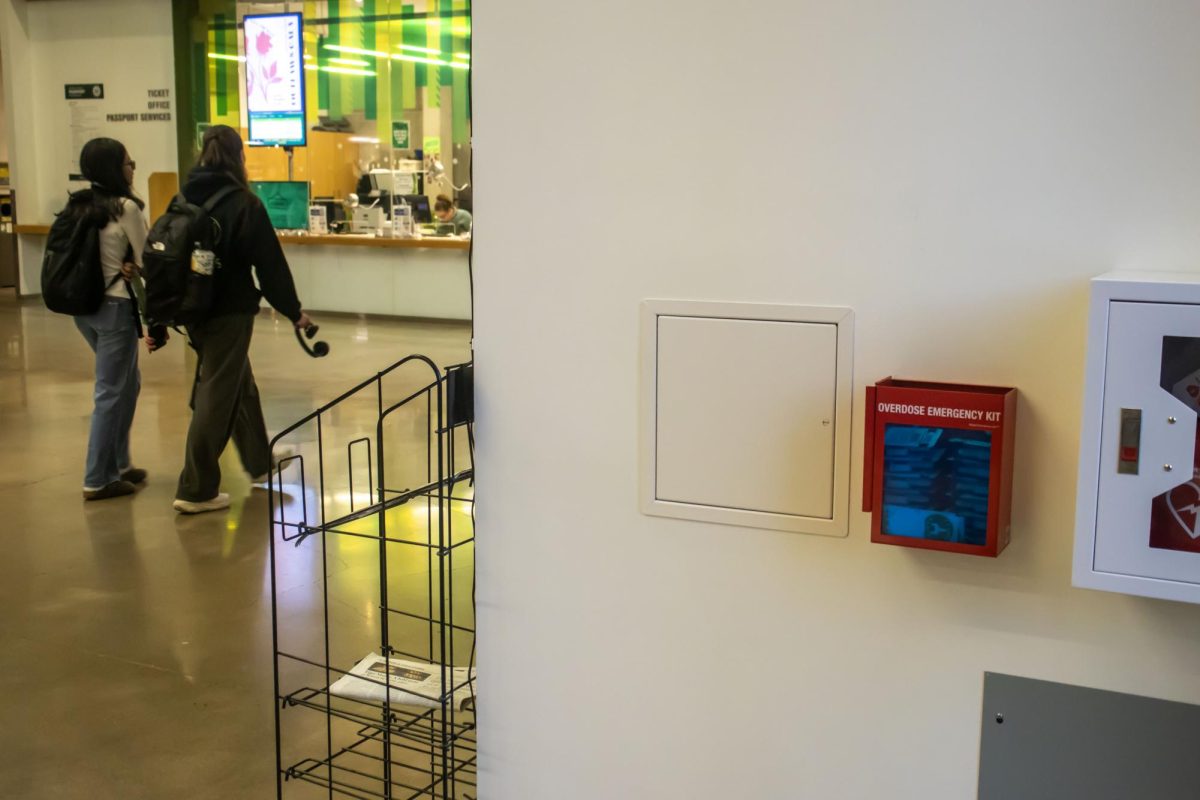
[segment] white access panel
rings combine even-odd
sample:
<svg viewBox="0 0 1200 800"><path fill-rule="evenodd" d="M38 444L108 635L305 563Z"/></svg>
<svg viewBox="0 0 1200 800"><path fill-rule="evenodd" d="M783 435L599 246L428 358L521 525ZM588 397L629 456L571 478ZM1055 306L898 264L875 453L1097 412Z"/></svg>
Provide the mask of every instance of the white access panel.
<svg viewBox="0 0 1200 800"><path fill-rule="evenodd" d="M645 513L706 521L829 535L845 535L848 509L851 313L843 308L704 303L681 301L648 301L643 304L642 457L642 506Z"/></svg>
<svg viewBox="0 0 1200 800"><path fill-rule="evenodd" d="M1093 281L1076 525L1076 545L1073 580L1076 586L1200 603L1200 485L1197 481L1197 410L1200 406L1200 275L1167 273L1112 273Z"/></svg>

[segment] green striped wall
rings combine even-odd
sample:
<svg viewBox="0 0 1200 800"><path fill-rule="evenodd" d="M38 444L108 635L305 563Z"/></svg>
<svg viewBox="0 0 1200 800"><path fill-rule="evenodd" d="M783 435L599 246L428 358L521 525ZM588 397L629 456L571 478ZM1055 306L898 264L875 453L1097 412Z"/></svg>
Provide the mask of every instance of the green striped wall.
<svg viewBox="0 0 1200 800"><path fill-rule="evenodd" d="M320 70L310 71L307 86L311 121L315 124L322 109L335 119L359 111L366 119L377 121L380 139L390 135L390 122L422 107L422 98L431 108L441 106L441 87L453 87L453 141L465 142L469 136L468 71L447 67L331 51L325 45L340 45L387 53L398 53L400 44L441 50L440 58L451 60L453 53L470 52L470 0L428 0L425 11L418 13L413 3L402 0L364 0L361 6L352 0L330 0L322 5L310 0L302 4L306 22L305 51L317 66L336 67L331 58L346 57L367 61L375 76L347 75ZM207 58L207 53L238 55L240 32L236 27L237 5L233 0L198 0L198 20L204 33L187 55L190 60L203 59L201 64L176 65L193 76L204 75L206 85L193 87L198 97L208 96L207 119L195 121L240 125L239 64L234 61ZM318 9L327 15L318 18Z"/></svg>

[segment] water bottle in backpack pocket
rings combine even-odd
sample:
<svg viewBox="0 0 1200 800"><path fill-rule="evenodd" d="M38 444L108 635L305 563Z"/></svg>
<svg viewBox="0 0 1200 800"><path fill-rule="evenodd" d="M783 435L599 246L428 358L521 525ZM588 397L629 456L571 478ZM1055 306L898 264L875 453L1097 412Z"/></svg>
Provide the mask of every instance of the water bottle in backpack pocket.
<svg viewBox="0 0 1200 800"><path fill-rule="evenodd" d="M184 294L177 318L186 323L201 320L207 317L212 305L213 297L213 277L216 270L220 265L219 260L213 250L205 248L200 242L195 242L191 253L190 270L185 283Z"/></svg>

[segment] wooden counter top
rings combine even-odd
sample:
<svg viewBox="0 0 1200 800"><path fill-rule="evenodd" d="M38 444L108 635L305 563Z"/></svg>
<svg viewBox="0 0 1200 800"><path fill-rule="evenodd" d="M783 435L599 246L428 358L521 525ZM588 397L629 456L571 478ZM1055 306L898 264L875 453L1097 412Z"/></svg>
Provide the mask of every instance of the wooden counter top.
<svg viewBox="0 0 1200 800"><path fill-rule="evenodd" d="M429 237L421 239L401 239L377 237L369 235L353 234L329 234L327 235L282 235L278 238L285 245L316 246L342 246L388 248L468 250L471 246L469 241L451 238Z"/></svg>
<svg viewBox="0 0 1200 800"><path fill-rule="evenodd" d="M279 237L282 244L301 246L340 246L409 249L439 249L464 251L470 249L470 241L450 238L396 239L354 234L330 234L328 235L283 235ZM28 224L14 226L17 234L47 235L49 231L49 225Z"/></svg>

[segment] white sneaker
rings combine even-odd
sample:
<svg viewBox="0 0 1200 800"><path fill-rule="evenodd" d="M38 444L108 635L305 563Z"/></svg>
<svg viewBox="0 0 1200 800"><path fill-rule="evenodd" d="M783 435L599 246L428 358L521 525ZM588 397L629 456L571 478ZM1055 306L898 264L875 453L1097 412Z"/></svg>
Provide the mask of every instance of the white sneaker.
<svg viewBox="0 0 1200 800"><path fill-rule="evenodd" d="M230 506L230 496L226 493L219 493L213 498L206 501L195 502L179 499L175 499L173 503L173 508L180 513L189 514L195 514L225 509Z"/></svg>
<svg viewBox="0 0 1200 800"><path fill-rule="evenodd" d="M272 458L272 467L268 472L255 476L251 476L250 480L251 484L266 484L270 479L272 473L279 462L290 458L297 454L294 447L278 447Z"/></svg>

